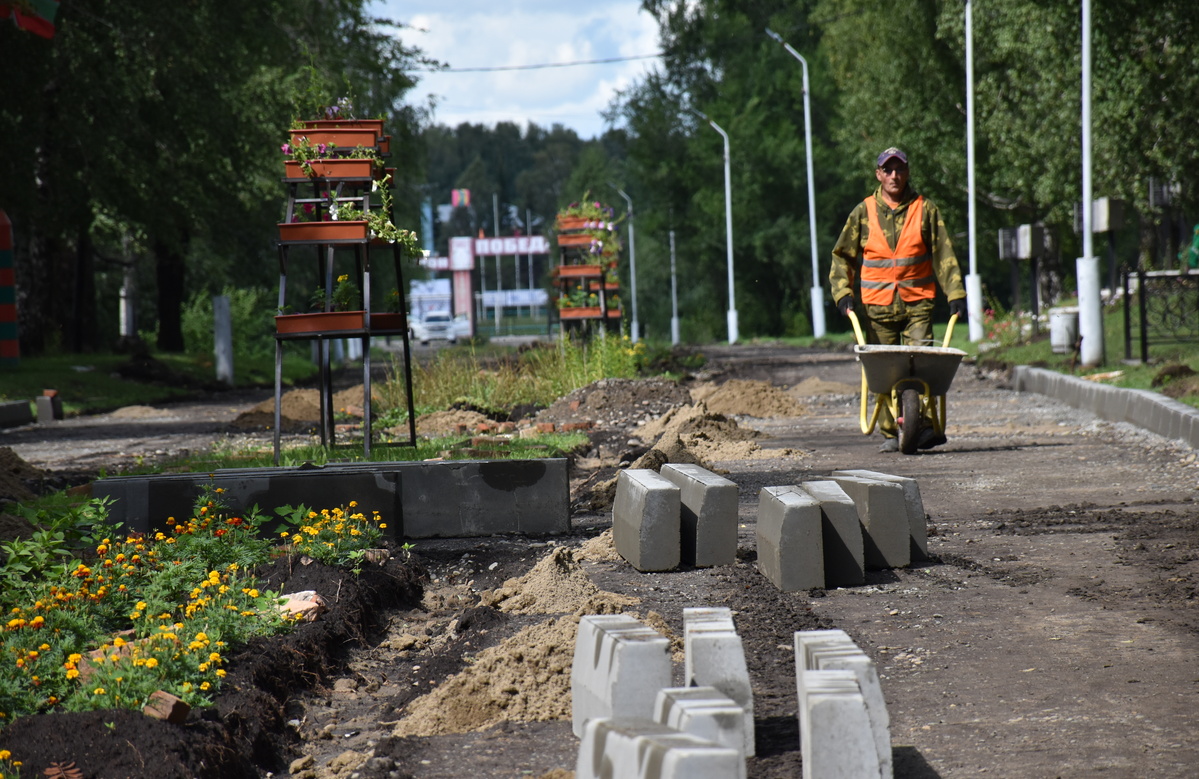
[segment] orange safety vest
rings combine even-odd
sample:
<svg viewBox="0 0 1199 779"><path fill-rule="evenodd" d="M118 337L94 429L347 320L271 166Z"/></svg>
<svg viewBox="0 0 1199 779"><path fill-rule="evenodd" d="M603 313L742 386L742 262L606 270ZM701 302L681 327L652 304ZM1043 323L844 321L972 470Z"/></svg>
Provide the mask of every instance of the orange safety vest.
<svg viewBox="0 0 1199 779"><path fill-rule="evenodd" d="M865 199L869 222L869 235L863 250L863 260L861 270L861 296L864 303L871 305L890 305L894 300L894 293L897 288L903 301L910 302L935 298L935 277L929 252L921 233L923 197L919 196L911 203L895 249L891 249L879 222L876 199L872 196Z"/></svg>

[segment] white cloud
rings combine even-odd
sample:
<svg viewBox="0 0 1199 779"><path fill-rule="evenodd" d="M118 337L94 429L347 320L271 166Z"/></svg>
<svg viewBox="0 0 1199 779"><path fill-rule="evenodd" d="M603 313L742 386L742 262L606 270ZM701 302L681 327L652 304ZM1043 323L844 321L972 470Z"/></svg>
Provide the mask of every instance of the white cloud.
<svg viewBox="0 0 1199 779"><path fill-rule="evenodd" d="M403 30L400 38L455 68L514 66L649 55L658 52L657 24L634 0L618 0L572 12L559 0L510 0L498 11L496 3L473 0L430 1L376 0L372 11L423 30ZM654 59L530 70L454 73L424 73L410 96L413 102L424 102L427 93L438 97L435 121L453 126L463 122L493 124L499 121L532 122L548 127L556 122L575 129L583 137L596 137L605 127L599 112L607 107L618 89L624 88L657 63Z"/></svg>

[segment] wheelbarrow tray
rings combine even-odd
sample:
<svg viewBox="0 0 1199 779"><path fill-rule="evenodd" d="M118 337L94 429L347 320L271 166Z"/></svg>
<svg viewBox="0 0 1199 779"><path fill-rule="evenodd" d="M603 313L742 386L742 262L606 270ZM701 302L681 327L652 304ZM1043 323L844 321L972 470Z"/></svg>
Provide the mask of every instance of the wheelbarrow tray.
<svg viewBox="0 0 1199 779"><path fill-rule="evenodd" d="M957 348L927 346L869 345L855 345L854 350L862 365L868 389L873 393L890 393L895 385L903 379L916 378L928 383L930 396L941 396L947 394L958 366L967 353Z"/></svg>

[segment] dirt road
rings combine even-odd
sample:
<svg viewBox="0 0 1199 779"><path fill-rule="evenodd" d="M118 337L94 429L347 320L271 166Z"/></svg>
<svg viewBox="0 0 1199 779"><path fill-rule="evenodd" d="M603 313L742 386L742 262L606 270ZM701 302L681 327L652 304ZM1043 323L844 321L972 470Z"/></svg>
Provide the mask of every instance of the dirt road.
<svg viewBox="0 0 1199 779"><path fill-rule="evenodd" d="M582 569L605 592L639 599L637 613L661 615L661 628L681 636L683 607L730 605L746 648L755 695L759 755L748 762L751 778L799 775L792 635L798 629L839 626L878 663L889 710L898 777L1191 777L1199 763L1199 616L1195 596L1199 573L1199 515L1194 500L1199 474L1193 450L1127 426L1104 423L1041 396L1013 394L997 379L963 365L949 396L949 443L914 457L877 452L878 440L858 433L858 399L852 394L805 395L806 414L737 421L773 436L759 445L790 450L786 455L711 462L739 485L741 526L736 566L641 575L619 560L587 558ZM547 776L555 769L572 769L577 746L568 721L522 722L517 716L477 731L422 732L412 723L425 700L484 662L485 652L544 617L506 610L493 593L509 578L525 574L555 549L582 550L609 526L610 513L576 514L574 534L552 539L422 540L415 551L431 572L425 610L389 614L369 646L351 650L326 683L289 704L297 739L296 753L312 757L311 776L475 777ZM866 586L780 595L757 571L754 532L759 489L817 478L845 468L864 468L917 478L930 523L932 561L912 568L872 573ZM755 379L788 389L811 378L857 387L859 370L851 355L760 346L708 349L714 380ZM519 690L523 700L561 707L561 690L551 677ZM36 466L52 465L45 443L14 441L16 452ZM600 431L610 440L630 434L632 427Z"/></svg>

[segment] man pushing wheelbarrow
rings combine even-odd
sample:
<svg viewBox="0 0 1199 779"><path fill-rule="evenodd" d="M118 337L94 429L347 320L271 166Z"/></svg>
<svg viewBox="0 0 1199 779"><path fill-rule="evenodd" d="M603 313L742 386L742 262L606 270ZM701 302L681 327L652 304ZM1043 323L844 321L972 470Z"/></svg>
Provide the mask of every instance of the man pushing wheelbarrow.
<svg viewBox="0 0 1199 779"><path fill-rule="evenodd" d="M948 299L952 322L966 317L966 291L946 227L935 204L911 189L907 154L892 146L878 155L875 173L880 187L852 211L833 250L829 278L832 297L843 316L863 317L867 344L921 347L931 343L933 303L938 283ZM915 438L905 434L905 453L912 448L927 449L945 443L943 399L938 410L936 402L921 403L919 426L907 418L905 430L915 430ZM890 403L879 402L876 408L877 425L885 440L879 451L892 452L901 450L900 432Z"/></svg>

